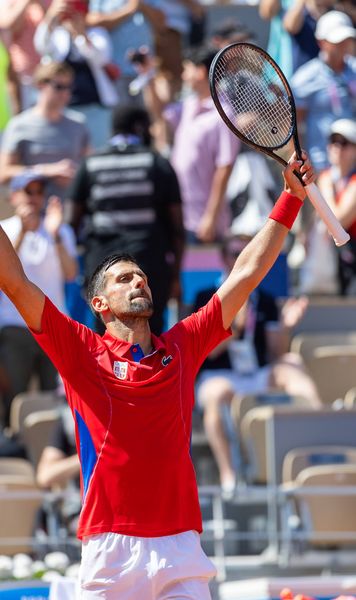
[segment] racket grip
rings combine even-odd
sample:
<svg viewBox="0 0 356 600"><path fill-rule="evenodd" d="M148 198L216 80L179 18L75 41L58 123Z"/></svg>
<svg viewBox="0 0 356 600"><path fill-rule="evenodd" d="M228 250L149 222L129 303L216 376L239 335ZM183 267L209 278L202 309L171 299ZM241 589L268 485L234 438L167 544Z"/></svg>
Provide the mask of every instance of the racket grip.
<svg viewBox="0 0 356 600"><path fill-rule="evenodd" d="M325 200L318 188L313 182L305 187L306 192L310 200L319 216L324 222L329 232L333 238L336 246L341 246L347 243L350 238L349 234L344 229L339 222L331 209Z"/></svg>

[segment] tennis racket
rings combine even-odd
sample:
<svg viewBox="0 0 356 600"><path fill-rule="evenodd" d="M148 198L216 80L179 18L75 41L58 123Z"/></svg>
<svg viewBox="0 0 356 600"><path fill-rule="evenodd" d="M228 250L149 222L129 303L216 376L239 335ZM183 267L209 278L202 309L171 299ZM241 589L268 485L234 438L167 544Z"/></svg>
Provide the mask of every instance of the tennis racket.
<svg viewBox="0 0 356 600"><path fill-rule="evenodd" d="M279 67L267 53L259 47L249 43L234 43L219 51L211 64L209 76L211 94L217 110L228 127L246 144L257 150L270 156L285 166L291 155L295 152L299 161L301 157L302 152L298 138L295 103L289 84ZM306 185L306 192L316 211L325 223L337 246L345 244L350 238L337 219L315 184ZM300 174L295 174L301 179Z"/></svg>

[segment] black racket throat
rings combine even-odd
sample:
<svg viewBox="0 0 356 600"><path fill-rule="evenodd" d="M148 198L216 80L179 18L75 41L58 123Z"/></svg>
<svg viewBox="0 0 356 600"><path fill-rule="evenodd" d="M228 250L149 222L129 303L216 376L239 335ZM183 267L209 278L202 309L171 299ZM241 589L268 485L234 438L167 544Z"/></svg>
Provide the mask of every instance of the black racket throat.
<svg viewBox="0 0 356 600"><path fill-rule="evenodd" d="M219 51L212 62L209 73L210 90L215 105L221 117L232 132L240 138L245 144L258 151L262 152L286 166L291 155L296 152L298 160L302 160L297 128L295 103L289 84L280 68L264 50L253 44L242 42L232 44ZM299 172L297 177L301 180Z"/></svg>

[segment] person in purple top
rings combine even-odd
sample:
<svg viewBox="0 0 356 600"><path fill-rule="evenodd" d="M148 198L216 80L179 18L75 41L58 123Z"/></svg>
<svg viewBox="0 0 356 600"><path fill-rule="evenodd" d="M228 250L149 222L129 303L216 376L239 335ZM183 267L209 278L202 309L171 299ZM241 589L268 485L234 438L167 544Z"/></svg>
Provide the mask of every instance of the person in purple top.
<svg viewBox="0 0 356 600"><path fill-rule="evenodd" d="M154 80L150 81L145 90L146 104L158 123L164 121L168 126L173 137L171 160L179 181L182 197L184 222L188 243L210 243L221 239L229 224L228 207L225 198L227 183L239 149L239 141L228 129L217 112L210 94L208 74L211 63L217 51L209 47L200 47L192 49L183 64L183 79L184 87L191 92L182 101L164 106L157 94Z"/></svg>

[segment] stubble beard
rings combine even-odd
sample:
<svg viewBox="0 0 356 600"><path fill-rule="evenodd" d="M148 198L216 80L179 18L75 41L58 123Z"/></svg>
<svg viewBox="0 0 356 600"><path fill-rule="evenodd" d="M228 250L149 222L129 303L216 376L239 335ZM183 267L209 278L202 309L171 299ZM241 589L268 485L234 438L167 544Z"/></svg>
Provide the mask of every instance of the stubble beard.
<svg viewBox="0 0 356 600"><path fill-rule="evenodd" d="M132 316L143 317L150 318L154 311L153 302L149 299L143 298L139 298L130 303L130 307Z"/></svg>

